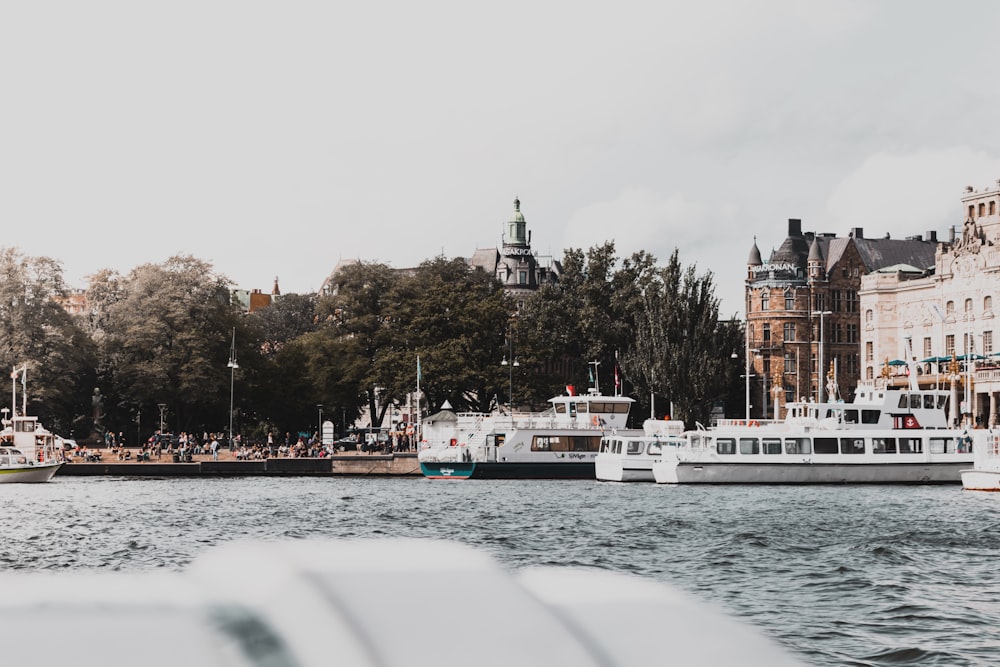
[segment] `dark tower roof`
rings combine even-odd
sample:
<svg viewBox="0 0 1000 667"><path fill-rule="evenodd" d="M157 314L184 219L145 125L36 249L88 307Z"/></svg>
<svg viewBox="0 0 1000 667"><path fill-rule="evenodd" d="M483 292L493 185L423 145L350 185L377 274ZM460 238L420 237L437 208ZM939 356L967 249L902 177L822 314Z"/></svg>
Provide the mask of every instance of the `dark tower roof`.
<svg viewBox="0 0 1000 667"><path fill-rule="evenodd" d="M823 258L822 250L821 250L818 238L814 238L811 244L807 261L811 262L815 261L822 262Z"/></svg>
<svg viewBox="0 0 1000 667"><path fill-rule="evenodd" d="M756 237L754 237L754 241L752 247L750 251L749 256L747 263L750 266L758 266L763 264L761 256L760 251L756 243Z"/></svg>

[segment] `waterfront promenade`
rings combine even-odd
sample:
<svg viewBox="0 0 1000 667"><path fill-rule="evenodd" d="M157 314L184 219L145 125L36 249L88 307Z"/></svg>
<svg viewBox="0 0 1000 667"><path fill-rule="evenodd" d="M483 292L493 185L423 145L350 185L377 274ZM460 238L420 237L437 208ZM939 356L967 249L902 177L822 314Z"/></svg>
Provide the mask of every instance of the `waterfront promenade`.
<svg viewBox="0 0 1000 667"><path fill-rule="evenodd" d="M56 476L120 476L171 477L226 476L333 476L337 475L420 476L420 467L415 453L371 454L349 453L320 458L294 457L269 458L254 460L237 460L230 450L221 450L216 461L211 454L192 455L190 462L173 462L171 457L166 455L146 461L129 460L121 461L108 450L101 450L102 460L90 462L73 461L62 466Z"/></svg>

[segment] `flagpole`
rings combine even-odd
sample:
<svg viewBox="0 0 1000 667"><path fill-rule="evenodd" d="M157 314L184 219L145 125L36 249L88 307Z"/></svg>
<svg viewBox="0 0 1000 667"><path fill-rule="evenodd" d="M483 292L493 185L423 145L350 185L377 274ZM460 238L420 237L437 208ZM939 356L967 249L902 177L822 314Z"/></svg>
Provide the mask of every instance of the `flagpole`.
<svg viewBox="0 0 1000 667"><path fill-rule="evenodd" d="M421 375L420 358L418 354L417 359L416 388L416 399L417 421L417 426L415 434L417 440L415 448L419 451L419 446L422 439L422 424L420 406L420 387Z"/></svg>

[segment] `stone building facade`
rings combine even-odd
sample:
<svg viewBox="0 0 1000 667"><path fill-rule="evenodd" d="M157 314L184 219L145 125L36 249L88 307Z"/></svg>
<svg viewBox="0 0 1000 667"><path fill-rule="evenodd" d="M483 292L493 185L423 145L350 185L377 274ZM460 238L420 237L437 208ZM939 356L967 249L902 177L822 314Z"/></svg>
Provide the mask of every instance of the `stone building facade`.
<svg viewBox="0 0 1000 667"><path fill-rule="evenodd" d="M961 198L961 225L951 227L948 240L938 244L931 270L921 272L915 267L897 266L864 277L859 294L862 317L862 351L865 376L871 378L886 375L896 382L904 382L902 361L917 361L918 381L922 386L951 387L953 394L950 404L951 420L994 425L998 423L998 396L1000 392L1000 370L997 366L997 323L995 300L1000 298L1000 184L999 180L996 185L979 191L967 186ZM896 367L888 366L897 359Z"/></svg>
<svg viewBox="0 0 1000 667"><path fill-rule="evenodd" d="M905 239L865 239L862 228L854 228L846 239L829 233L802 232L801 219L789 219L787 238L765 263L755 240L748 259L745 295L747 320L746 363L750 380L750 418L782 418L782 406L793 400L851 399L858 380L862 378L859 293L862 277L887 266L902 264L927 267L933 264L936 242L916 237ZM829 391L838 391L838 396L829 396Z"/></svg>

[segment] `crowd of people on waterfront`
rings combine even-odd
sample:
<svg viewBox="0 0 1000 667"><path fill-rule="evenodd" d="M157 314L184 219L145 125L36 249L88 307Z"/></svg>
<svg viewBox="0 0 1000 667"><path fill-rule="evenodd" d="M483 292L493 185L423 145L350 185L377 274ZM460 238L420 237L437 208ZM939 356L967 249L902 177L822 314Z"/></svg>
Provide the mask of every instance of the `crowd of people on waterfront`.
<svg viewBox="0 0 1000 667"><path fill-rule="evenodd" d="M135 447L128 444L123 432L108 431L103 438L103 448L77 444L68 454L69 459L81 462L144 462L149 461L192 462L196 456L210 455L212 460L219 460L220 455L227 451L226 457L242 461L262 460L269 458L323 458L346 452L370 455L415 451L415 443L412 434L404 432L383 433L359 431L331 443L323 443L319 433L293 435L287 431L282 437L269 432L264 439L248 440L238 433L229 439L225 433L204 432L200 435L183 431L177 434L157 430L148 440Z"/></svg>

